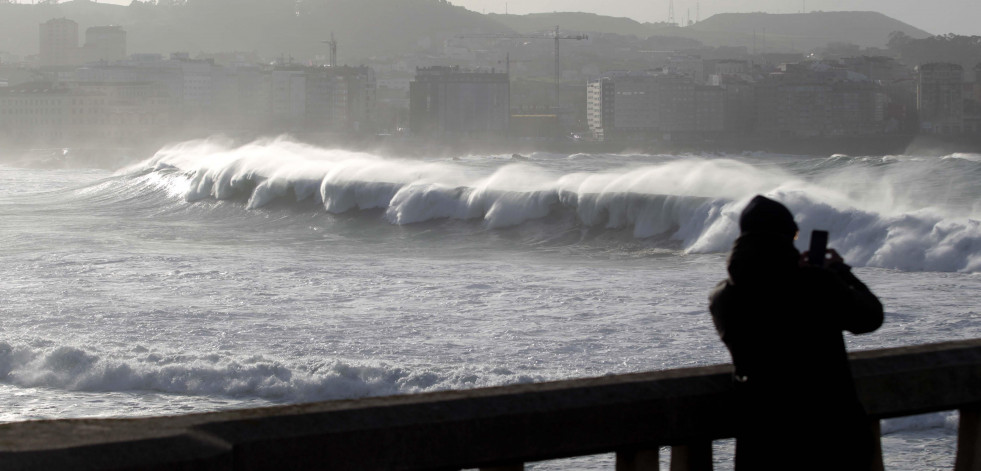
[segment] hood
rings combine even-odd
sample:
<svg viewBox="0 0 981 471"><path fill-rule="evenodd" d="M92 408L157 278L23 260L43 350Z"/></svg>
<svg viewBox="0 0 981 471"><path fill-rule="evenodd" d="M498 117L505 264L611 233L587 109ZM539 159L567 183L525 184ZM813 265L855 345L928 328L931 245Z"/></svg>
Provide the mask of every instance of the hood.
<svg viewBox="0 0 981 471"><path fill-rule="evenodd" d="M780 234L766 233L751 233L740 236L736 241L728 259L728 272L733 283L738 286L766 285L771 286L789 279L792 274L798 267L800 253L793 244L793 239Z"/></svg>
<svg viewBox="0 0 981 471"><path fill-rule="evenodd" d="M741 234L758 233L769 233L783 235L792 239L798 233L798 227L791 212L783 204L758 194L747 205L741 213L739 221Z"/></svg>

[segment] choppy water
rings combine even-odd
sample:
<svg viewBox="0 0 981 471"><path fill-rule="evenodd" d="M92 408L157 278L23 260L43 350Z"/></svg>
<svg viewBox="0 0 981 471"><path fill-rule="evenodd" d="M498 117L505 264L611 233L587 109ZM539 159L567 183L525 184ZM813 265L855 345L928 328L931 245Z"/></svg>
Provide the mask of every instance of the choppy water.
<svg viewBox="0 0 981 471"><path fill-rule="evenodd" d="M410 159L311 147L287 140L270 140L239 147L213 140L182 143L121 171L0 167L0 420L95 416L137 416L545 380L728 362L706 310L706 292L725 275L725 254L737 233L736 217L747 200L759 192L783 201L797 214L803 235L816 227L830 230L831 242L887 306L886 324L875 334L847 338L852 350L980 337L981 327L976 301L981 290L981 156L806 157L771 155L526 155L467 155L454 158ZM884 428L891 469L932 469L933 463L951 462L957 415L936 414L888 422ZM581 460L571 467L590 469L606 463L602 458ZM569 468L565 463L540 465L539 469Z"/></svg>

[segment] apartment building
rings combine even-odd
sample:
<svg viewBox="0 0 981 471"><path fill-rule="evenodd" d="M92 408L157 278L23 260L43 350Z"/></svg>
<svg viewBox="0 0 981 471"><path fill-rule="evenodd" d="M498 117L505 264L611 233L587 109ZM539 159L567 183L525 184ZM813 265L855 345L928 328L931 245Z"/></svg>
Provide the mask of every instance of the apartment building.
<svg viewBox="0 0 981 471"><path fill-rule="evenodd" d="M410 130L413 134L430 137L485 137L502 136L508 133L510 120L510 88L509 75L491 70L465 70L458 67L436 67L417 68L415 79L410 85Z"/></svg>
<svg viewBox="0 0 981 471"><path fill-rule="evenodd" d="M55 18L39 24L39 54L38 58L40 67L66 67L81 64L79 54L79 36L78 25L75 21L65 18Z"/></svg>
<svg viewBox="0 0 981 471"><path fill-rule="evenodd" d="M930 134L959 134L963 132L964 120L964 96L963 91L964 73L962 65L947 63L929 63L917 67L917 109L919 114L921 131Z"/></svg>
<svg viewBox="0 0 981 471"><path fill-rule="evenodd" d="M725 96L723 88L699 84L691 76L657 71L638 72L614 72L587 84L587 120L592 135L598 140L617 139L662 139L667 140L720 133L725 130Z"/></svg>
<svg viewBox="0 0 981 471"><path fill-rule="evenodd" d="M33 82L0 89L0 139L24 145L39 144L46 146L76 146L90 141L109 140L119 143L137 143L152 137L170 126L173 117L171 103L166 93L159 87L150 82L57 84L49 82Z"/></svg>

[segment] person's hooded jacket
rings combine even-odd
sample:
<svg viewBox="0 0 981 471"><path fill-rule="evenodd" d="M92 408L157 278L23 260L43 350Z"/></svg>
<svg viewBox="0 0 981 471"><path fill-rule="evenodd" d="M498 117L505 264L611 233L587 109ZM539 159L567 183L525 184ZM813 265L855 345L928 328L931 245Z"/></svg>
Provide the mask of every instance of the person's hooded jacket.
<svg viewBox="0 0 981 471"><path fill-rule="evenodd" d="M741 236L736 240L728 261L729 278L718 285L710 294L710 310L719 335L731 353L735 369L736 388L741 402L741 437L737 437L737 469L779 469L766 466L776 456L812 456L818 446L835 458L835 449L845 456L867 453L865 444L854 450L843 442L856 427L863 427L866 419L855 392L842 331L847 330L856 334L871 332L881 325L884 311L880 302L843 262L826 267L803 266L793 242L798 230L792 215L782 204L758 195L747 205L740 218ZM786 469L816 469L828 463L814 461L815 468L781 468Z"/></svg>

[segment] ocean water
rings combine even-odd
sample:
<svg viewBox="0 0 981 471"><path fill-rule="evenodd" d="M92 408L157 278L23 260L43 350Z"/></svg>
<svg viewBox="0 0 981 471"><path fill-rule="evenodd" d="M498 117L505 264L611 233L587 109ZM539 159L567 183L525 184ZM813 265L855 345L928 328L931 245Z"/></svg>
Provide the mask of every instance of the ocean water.
<svg viewBox="0 0 981 471"><path fill-rule="evenodd" d="M831 243L886 305L886 324L874 334L846 337L850 349L859 350L981 337L977 300L981 282L981 156L967 153L944 156L632 155L538 154L414 158L321 148L282 138L235 145L217 139L178 143L149 156L134 156L125 169L39 168L9 158L0 169L0 421L77 417L145 416L539 381L729 362L707 312L707 292L725 276L725 255L736 235L738 212L754 194L764 194L784 202L797 216L803 249L812 228L829 229ZM951 469L956 439L956 412L884 421L883 428L887 469ZM534 469L609 469L611 456L533 464ZM731 468L731 441L717 443L718 470Z"/></svg>

